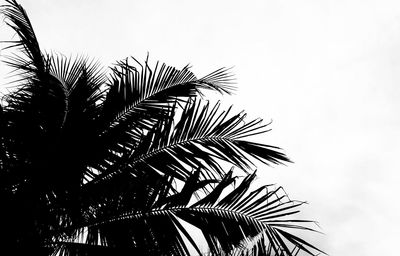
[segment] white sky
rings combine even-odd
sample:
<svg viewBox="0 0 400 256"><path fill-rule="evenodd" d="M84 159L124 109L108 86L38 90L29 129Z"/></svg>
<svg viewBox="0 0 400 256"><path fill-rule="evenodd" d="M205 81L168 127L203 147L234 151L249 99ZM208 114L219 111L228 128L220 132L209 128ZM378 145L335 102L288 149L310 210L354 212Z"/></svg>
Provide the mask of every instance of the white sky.
<svg viewBox="0 0 400 256"><path fill-rule="evenodd" d="M331 255L346 256L398 255L396 245L400 237L398 196L400 139L400 2L383 0L342 0L232 1L194 1L64 0L20 0L29 14L42 48L67 53L83 53L96 58L106 65L130 55L143 59L148 51L152 60L160 60L180 68L190 62L196 74L203 75L223 66L235 66L234 71L238 80L238 90L235 96L221 98L226 102L235 104L238 109L245 109L251 117L261 117L268 121L273 118L272 133L260 137L262 141L282 147L295 163L287 166L271 168L259 167L260 181L283 185L291 197L310 202L303 210L306 217L318 220L325 235L309 237L319 246ZM9 40L12 35L1 23L0 28L0 40ZM4 64L0 64L0 76L4 77Z"/></svg>

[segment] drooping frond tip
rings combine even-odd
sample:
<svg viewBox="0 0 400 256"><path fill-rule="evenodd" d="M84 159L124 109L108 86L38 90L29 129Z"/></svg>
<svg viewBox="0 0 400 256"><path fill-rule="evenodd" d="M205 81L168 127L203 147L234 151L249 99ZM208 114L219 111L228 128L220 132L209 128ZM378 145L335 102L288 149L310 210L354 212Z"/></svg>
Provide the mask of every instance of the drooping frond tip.
<svg viewBox="0 0 400 256"><path fill-rule="evenodd" d="M232 94L234 91L236 87L234 85L236 80L234 76L231 72L232 68L234 67L227 68L223 67L201 78L200 77L200 81L211 84L215 88L221 93L223 93Z"/></svg>
<svg viewBox="0 0 400 256"><path fill-rule="evenodd" d="M28 59L36 64L41 63L43 64L42 56L40 50L33 28L29 19L23 7L14 0L6 0L7 4L0 6L0 11L4 16L5 23L15 31L19 38L19 40L10 42L13 43L6 48L14 47L18 47L21 51Z"/></svg>

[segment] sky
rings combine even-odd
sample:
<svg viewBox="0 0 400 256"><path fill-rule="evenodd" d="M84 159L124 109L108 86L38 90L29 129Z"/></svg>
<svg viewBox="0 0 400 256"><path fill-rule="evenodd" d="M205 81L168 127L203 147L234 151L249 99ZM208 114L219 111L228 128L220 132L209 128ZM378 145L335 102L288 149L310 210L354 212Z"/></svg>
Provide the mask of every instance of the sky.
<svg viewBox="0 0 400 256"><path fill-rule="evenodd" d="M84 54L95 58L106 66L130 55L143 60L149 51L151 61L159 60L179 68L190 63L194 72L200 76L222 67L233 67L237 83L236 95L220 97L224 104L234 104L236 109L243 109L253 118L262 117L267 123L272 119L271 132L258 137L259 141L281 147L294 163L283 166L259 166L259 183L276 183L283 186L291 198L308 201L302 213L306 218L317 220L324 235L311 235L307 237L330 255L345 256L397 255L396 245L400 236L399 215L400 207L396 200L400 180L398 156L400 148L400 2L384 0L334 0L286 0L241 1L227 0L180 1L78 0L20 0L30 17L42 49L69 54ZM0 24L0 40L9 40L13 35L4 24ZM4 85L6 68L0 63L0 83Z"/></svg>

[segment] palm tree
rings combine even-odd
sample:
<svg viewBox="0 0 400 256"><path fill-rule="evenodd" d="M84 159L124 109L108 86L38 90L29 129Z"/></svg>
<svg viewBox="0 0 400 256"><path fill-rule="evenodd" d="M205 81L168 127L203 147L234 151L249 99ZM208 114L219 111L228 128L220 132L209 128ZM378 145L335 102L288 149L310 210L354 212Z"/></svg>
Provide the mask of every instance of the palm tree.
<svg viewBox="0 0 400 256"><path fill-rule="evenodd" d="M199 230L203 235L210 255L295 255L301 251L311 255L322 251L297 236L290 230L314 230L306 226L311 221L292 219L302 202L290 200L282 188L268 185L250 191L250 185L256 176L253 162L280 164L290 161L279 148L250 141L248 137L268 131L267 126L259 119L247 121L245 113L231 114L230 110L222 110L219 103L213 104L198 98L205 89L223 93L231 93L233 79L227 68L221 68L201 78L196 77L187 66L180 70L158 62L152 67L147 58L143 63L131 58L119 61L106 72L96 62L84 57L68 58L59 54L42 52L25 10L14 0L8 0L1 8L5 21L17 34L18 39L9 43L8 48L17 50L4 60L15 72L14 88L4 96L0 106L0 197L2 208L0 215L0 242L5 251L11 251L13 255L121 255L174 255L202 254L192 230ZM233 174L238 172L246 175L242 179ZM225 166L233 166L229 171Z"/></svg>

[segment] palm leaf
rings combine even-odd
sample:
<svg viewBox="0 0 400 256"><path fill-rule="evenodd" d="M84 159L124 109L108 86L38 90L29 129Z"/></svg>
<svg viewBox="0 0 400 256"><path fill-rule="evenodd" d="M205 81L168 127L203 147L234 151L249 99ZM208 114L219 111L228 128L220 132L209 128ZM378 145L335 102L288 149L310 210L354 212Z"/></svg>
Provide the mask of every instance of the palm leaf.
<svg viewBox="0 0 400 256"><path fill-rule="evenodd" d="M127 170L136 176L148 172L155 172L172 176L181 180L186 180L190 175L190 169L204 168L202 175L208 178L215 178L222 177L225 173L218 162L222 160L232 163L244 170L249 170L253 167L251 159L253 157L268 164L272 163L277 164L290 161L283 153L279 152L280 148L242 140L252 135L268 131L260 118L245 123L246 114L242 113L230 116L230 108L226 111L219 111L220 103L212 106L208 103L203 106L200 102L192 101L186 105L175 126L172 119L163 120L145 135L137 147L125 161L123 165L116 165L92 181L96 182Z"/></svg>
<svg viewBox="0 0 400 256"><path fill-rule="evenodd" d="M152 176L139 178L125 175L122 179L113 183L108 182L107 191L99 190L92 186L91 193L84 196L88 201L83 203L88 205L85 215L86 217L83 223L71 222L64 226L65 228L56 231L55 236L59 244L54 245L58 251L61 251L67 255L79 249L79 253L90 253L91 248L99 246L111 254L118 253L126 249L135 253L145 255L190 255L184 237L185 237L198 249L193 239L178 221L173 213L148 215L149 218L142 218L130 223L108 221L110 215L128 211L147 212L154 208L157 201L167 202L166 187L170 192L170 186L171 180L164 177L159 178L157 183L157 177ZM102 222L98 225L84 225L97 220ZM125 214L118 217L124 218ZM63 243L68 241L68 245Z"/></svg>
<svg viewBox="0 0 400 256"><path fill-rule="evenodd" d="M150 130L157 122L166 118L170 118L173 113L176 99L195 97L199 94L201 89L206 89L229 93L232 88L232 79L226 68L220 69L202 78L198 78L190 71L187 65L181 70L157 62L155 66L151 68L147 59L142 63L133 58L134 63L132 65L127 59L124 61L120 61L113 67L111 67L112 73L108 85L107 96L103 104L103 111L102 116L104 119L103 136L115 138L116 134L118 137L127 133L129 136L120 142L123 146L133 149L137 144L143 132Z"/></svg>
<svg viewBox="0 0 400 256"><path fill-rule="evenodd" d="M46 54L46 62L49 63L50 69L50 73L61 81L68 90L72 91L76 85L83 72L83 70L90 79L90 80L87 86L93 86L97 90L101 90L100 87L106 82L106 78L104 73L99 63L95 61L83 56L71 57L67 58L66 56L60 54L52 53L50 54Z"/></svg>
<svg viewBox="0 0 400 256"><path fill-rule="evenodd" d="M23 56L13 55L8 57L4 62L8 64L18 72L18 75L22 75L22 77L30 77L32 76L31 72L43 71L46 64L44 60L35 34L29 19L24 9L14 0L6 0L6 4L1 6L1 13L4 15L6 24L14 30L18 36L20 40L8 42L12 44L6 48L17 48L17 50L23 54Z"/></svg>
<svg viewBox="0 0 400 256"><path fill-rule="evenodd" d="M231 86L232 78L225 68L220 69L204 77L199 79L189 70L189 66L185 66L182 70L157 62L154 68L150 68L147 58L143 64L132 58L137 65L131 65L128 60L117 62L116 66L110 68L113 72L108 85L109 89L104 105L104 112L110 115L112 124L115 124L133 115L138 111L149 111L154 110L159 111L168 106L168 103L174 103L177 97L191 97L195 96L199 93L199 89L209 89L221 92L230 93L233 87Z"/></svg>
<svg viewBox="0 0 400 256"><path fill-rule="evenodd" d="M163 231L179 236L179 230L185 229L177 221L181 219L200 229L203 233L212 254L219 255L222 251L227 254L234 253L236 248L247 248L254 253L269 251L271 255L296 255L299 250L311 255L322 251L288 231L292 229L310 231L316 231L306 226L313 221L292 219L289 217L299 212L298 208L304 203L290 200L281 187L274 188L270 184L248 192L251 183L256 177L254 173L245 178L237 188L227 195L215 202L208 200L200 200L201 204L197 203L188 205L188 200L184 201L187 205L183 205L181 200L179 204L171 203L176 201L174 197L163 198L163 205L152 208L146 211L136 210L111 217L105 217L101 222L97 222L99 218L85 224L81 227L95 228L101 234L106 226L115 230L132 225L131 228L146 230L153 230L160 223L167 228ZM192 185L200 184L199 176L195 171L190 178ZM183 188L180 193L185 197L195 192ZM139 232L136 237L131 234L133 241L140 238ZM153 235L158 236L158 231L154 231ZM191 236L185 231L183 236ZM232 174L228 174L226 179L227 181ZM189 240L196 246L194 239ZM177 243L176 239L170 245Z"/></svg>
<svg viewBox="0 0 400 256"><path fill-rule="evenodd" d="M292 255L292 249L289 249L290 244L301 247L301 249L313 255L307 247L317 250L319 250L303 240L290 239L295 236L289 233L279 232L283 229L293 227L284 225L275 226L276 222L284 221L284 223L291 223L291 219L286 218L298 212L297 208L303 203L294 202L288 199L286 195L279 195L282 189L277 189L272 191L268 191L268 187L264 187L251 192L246 196L240 191L236 193L235 189L232 193L242 196L235 198L231 198L229 204L220 202L211 206L209 205L198 205L184 209L179 210L176 215L184 220L201 229L209 245L212 252L217 252L218 247L214 245L220 246L227 253L241 244L244 240L256 236L261 233L265 233L269 237L269 241L277 254L283 252L287 255ZM289 240L289 244L285 243L284 239ZM223 199L229 198L229 195ZM239 185L238 189L242 190ZM257 206L254 206L255 201Z"/></svg>

